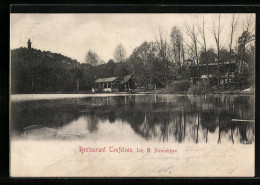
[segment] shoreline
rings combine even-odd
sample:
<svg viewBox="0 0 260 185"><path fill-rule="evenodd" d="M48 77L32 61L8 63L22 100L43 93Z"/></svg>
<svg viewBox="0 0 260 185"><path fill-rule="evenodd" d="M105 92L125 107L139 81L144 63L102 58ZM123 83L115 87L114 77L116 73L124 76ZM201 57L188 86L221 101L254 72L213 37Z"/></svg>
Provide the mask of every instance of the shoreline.
<svg viewBox="0 0 260 185"><path fill-rule="evenodd" d="M85 94L81 93L75 94L54 94L56 93L50 94L10 94L10 101L12 102L19 101L38 100L60 99L77 98L99 97L119 96L128 96L133 95L137 96L152 95L167 95L186 96L194 96L213 95L235 95L240 96L238 95L245 96L253 96L256 94L252 93L243 92L234 94L235 93L218 93L198 94L194 94L196 95L185 93L163 93L149 92L143 93L132 93L134 94L128 93L103 93L91 94L93 93Z"/></svg>

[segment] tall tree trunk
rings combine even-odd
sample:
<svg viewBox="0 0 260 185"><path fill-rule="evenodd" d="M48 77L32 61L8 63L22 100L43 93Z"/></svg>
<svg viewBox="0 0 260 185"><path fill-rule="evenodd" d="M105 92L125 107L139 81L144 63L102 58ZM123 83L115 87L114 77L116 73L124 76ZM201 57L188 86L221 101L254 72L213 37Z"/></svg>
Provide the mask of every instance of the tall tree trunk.
<svg viewBox="0 0 260 185"><path fill-rule="evenodd" d="M219 52L219 45L217 48L218 52L217 50L217 56L218 68L217 73L218 73L217 77L218 75L218 86L220 86L220 72L219 61L220 55L219 54L220 50Z"/></svg>
<svg viewBox="0 0 260 185"><path fill-rule="evenodd" d="M195 43L195 55L197 67L198 79L199 81L200 77L200 73L199 64L198 58L197 45L195 41L194 45Z"/></svg>
<svg viewBox="0 0 260 185"><path fill-rule="evenodd" d="M182 63L184 63L185 57L184 49L183 44L183 40L182 43Z"/></svg>

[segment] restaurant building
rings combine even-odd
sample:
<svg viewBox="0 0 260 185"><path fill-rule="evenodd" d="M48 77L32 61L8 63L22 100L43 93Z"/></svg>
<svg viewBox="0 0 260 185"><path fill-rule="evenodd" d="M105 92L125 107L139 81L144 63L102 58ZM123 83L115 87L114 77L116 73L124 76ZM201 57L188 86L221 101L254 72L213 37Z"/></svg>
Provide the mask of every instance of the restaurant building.
<svg viewBox="0 0 260 185"><path fill-rule="evenodd" d="M136 88L134 81L131 75L127 75L122 78L117 77L101 78L95 80L94 83L94 92L117 92L121 91L122 92L131 91L131 90Z"/></svg>

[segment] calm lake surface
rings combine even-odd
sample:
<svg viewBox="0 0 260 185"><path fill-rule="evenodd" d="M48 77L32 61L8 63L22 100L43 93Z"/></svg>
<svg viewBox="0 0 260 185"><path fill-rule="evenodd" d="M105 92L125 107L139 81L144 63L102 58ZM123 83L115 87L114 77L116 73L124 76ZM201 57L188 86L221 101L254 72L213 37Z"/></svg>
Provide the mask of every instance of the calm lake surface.
<svg viewBox="0 0 260 185"><path fill-rule="evenodd" d="M238 122L231 121L231 119L254 120L254 114L255 96L219 95L205 95L201 96L173 95L126 95L122 96L92 97L44 100L16 101L11 101L11 117L10 134L12 139L55 140L63 140L72 141L76 140L107 141L123 141L154 142L191 143L214 143L253 144L255 139L255 123L246 121Z"/></svg>

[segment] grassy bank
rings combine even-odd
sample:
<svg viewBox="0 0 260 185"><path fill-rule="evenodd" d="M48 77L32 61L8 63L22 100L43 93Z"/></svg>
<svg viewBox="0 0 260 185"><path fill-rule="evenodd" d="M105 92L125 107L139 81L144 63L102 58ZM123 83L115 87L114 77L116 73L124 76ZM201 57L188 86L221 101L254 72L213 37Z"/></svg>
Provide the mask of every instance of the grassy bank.
<svg viewBox="0 0 260 185"><path fill-rule="evenodd" d="M135 89L131 91L125 92L110 92L94 93L90 91L78 91L68 92L64 91L44 92L37 92L23 93L26 94L91 94L121 94L192 94L196 95L203 94L223 94L244 95L254 95L255 93L255 87L237 89L233 88L225 88L224 86L216 87L208 87L203 84L199 84L191 85L189 82L185 81L178 81L175 83L170 84L167 88L151 89ZM18 94L11 94L14 95L20 95Z"/></svg>
<svg viewBox="0 0 260 185"><path fill-rule="evenodd" d="M200 95L209 94L222 94L239 95L255 95L255 92L245 92L241 90L237 90L229 91L228 90L224 91L219 90L217 91L211 91L200 93L193 93L195 94L193 95L198 95L202 94ZM152 91L149 93L158 94L185 94L183 95L194 94L192 93L190 93L186 91L181 91L171 92L170 90L166 89L160 89Z"/></svg>

